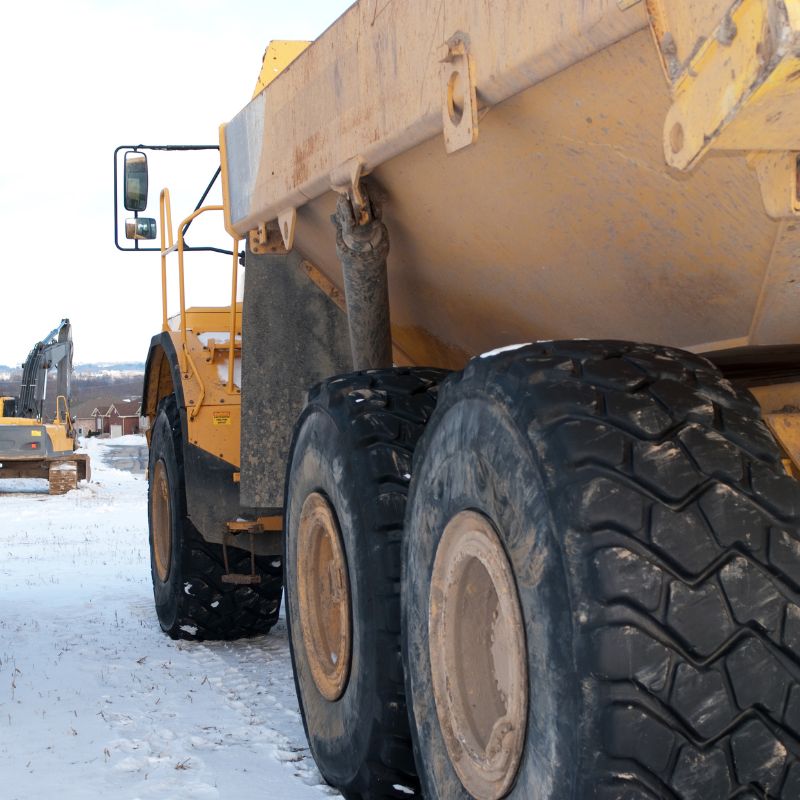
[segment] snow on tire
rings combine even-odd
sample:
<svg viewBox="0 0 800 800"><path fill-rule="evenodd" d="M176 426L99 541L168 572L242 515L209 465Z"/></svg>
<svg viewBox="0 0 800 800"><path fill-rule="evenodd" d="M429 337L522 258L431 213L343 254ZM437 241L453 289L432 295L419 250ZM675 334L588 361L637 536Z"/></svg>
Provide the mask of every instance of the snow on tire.
<svg viewBox="0 0 800 800"><path fill-rule="evenodd" d="M298 697L311 751L324 778L349 798L405 798L419 795L408 724L400 650L400 562L405 506L413 449L435 405L437 384L447 373L431 369L375 370L336 378L316 386L295 429L287 480L285 560L287 618Z"/></svg>
<svg viewBox="0 0 800 800"><path fill-rule="evenodd" d="M404 661L413 736L423 795L431 800L456 798L635 799L725 800L730 797L800 798L800 486L784 473L779 453L750 394L735 390L707 360L675 349L618 342L557 342L536 344L473 362L442 385L438 406L417 451L406 523L403 588ZM459 527L460 549L449 544L452 526Z"/></svg>
<svg viewBox="0 0 800 800"><path fill-rule="evenodd" d="M256 557L256 571L261 577L260 585L246 586L224 583L222 577L226 571L221 545L206 542L187 516L180 420L174 394L161 400L152 432L149 459L148 514L152 578L156 610L161 628L173 638L227 640L267 633L277 621L282 589L282 566L279 557ZM228 547L228 558L230 571L248 573L251 569L250 554L238 548Z"/></svg>

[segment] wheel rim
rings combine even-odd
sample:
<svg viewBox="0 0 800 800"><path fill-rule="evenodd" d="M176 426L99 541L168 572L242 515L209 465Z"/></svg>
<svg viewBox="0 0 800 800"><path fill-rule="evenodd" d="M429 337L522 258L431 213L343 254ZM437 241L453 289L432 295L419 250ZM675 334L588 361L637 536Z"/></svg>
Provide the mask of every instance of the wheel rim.
<svg viewBox="0 0 800 800"><path fill-rule="evenodd" d="M300 625L311 675L321 695L332 703L342 696L350 674L352 629L351 624L351 602L347 566L338 526L333 509L322 495L315 492L306 497L300 516L297 540L297 577Z"/></svg>
<svg viewBox="0 0 800 800"><path fill-rule="evenodd" d="M438 545L432 575L429 603L429 646L435 706L450 761L466 790L478 800L497 800L505 795L513 784L522 757L528 710L528 681L524 627L513 571L495 529L486 517L473 511L462 511L450 520Z"/></svg>
<svg viewBox="0 0 800 800"><path fill-rule="evenodd" d="M155 466L152 482L152 504L151 521L153 540L153 551L157 575L162 582L166 581L170 570L171 562L171 515L169 485L166 467L163 460L159 460Z"/></svg>

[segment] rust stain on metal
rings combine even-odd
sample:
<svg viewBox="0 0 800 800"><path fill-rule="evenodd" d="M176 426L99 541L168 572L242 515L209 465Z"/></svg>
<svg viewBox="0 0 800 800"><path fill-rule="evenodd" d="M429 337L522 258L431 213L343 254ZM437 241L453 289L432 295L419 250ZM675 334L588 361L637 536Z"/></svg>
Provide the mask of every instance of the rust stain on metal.
<svg viewBox="0 0 800 800"><path fill-rule="evenodd" d="M308 180L310 170L309 163L312 160L319 149L324 146L324 140L322 132L316 131L308 138L295 147L292 156L292 172L291 179L294 186L300 186Z"/></svg>

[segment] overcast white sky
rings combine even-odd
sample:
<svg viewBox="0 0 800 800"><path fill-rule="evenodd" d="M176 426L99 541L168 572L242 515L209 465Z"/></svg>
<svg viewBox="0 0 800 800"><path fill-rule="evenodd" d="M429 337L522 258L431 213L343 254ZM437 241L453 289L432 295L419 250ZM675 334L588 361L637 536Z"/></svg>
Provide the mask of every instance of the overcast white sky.
<svg viewBox="0 0 800 800"><path fill-rule="evenodd" d="M219 124L230 120L250 99L265 48L270 39L314 39L351 4L350 0L70 0L6 3L0 28L0 107L4 115L0 135L0 233L4 247L2 258L2 325L0 329L0 364L14 365L65 316L72 320L76 362L144 360L150 337L160 329L161 312L159 255L117 252L113 242L112 150L120 144L217 143ZM171 187L174 220L189 214L213 170L203 169L194 187ZM158 217L159 176L152 171L148 215ZM228 274L228 260L218 266L223 288ZM226 303L224 287L218 304Z"/></svg>

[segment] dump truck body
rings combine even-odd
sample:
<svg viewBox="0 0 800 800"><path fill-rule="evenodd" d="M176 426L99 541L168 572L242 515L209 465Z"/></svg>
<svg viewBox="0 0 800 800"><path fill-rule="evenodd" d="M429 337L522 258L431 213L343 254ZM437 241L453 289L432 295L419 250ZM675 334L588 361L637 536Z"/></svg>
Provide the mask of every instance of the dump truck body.
<svg viewBox="0 0 800 800"><path fill-rule="evenodd" d="M295 214L294 244L339 288L342 280L328 221L336 203L331 184L346 188L357 164L384 191L391 245L389 273L394 341L414 363L440 363L441 351L472 355L503 343L562 337L624 337L707 350L736 345L796 342L792 254L799 241L790 210L783 222L768 215L751 150L712 152L687 174L666 163L662 139L672 98L643 2L622 11L616 3L570 4L545 9L536 4L459 4L440 16L433 7L421 2L389 5L373 22L370 4L355 5L225 128L232 228L243 237L260 223ZM477 99L477 140L448 156L441 134L451 62L445 61L448 40L465 37ZM693 20L684 36L683 58L714 31ZM691 4L663 4L673 14L690 13ZM753 150L774 148L768 134Z"/></svg>

